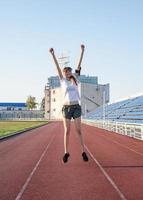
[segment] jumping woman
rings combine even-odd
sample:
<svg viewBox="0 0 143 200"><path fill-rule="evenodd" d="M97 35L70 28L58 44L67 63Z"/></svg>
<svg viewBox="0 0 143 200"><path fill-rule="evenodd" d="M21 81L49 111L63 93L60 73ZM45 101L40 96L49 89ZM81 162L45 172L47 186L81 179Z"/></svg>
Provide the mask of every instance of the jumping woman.
<svg viewBox="0 0 143 200"><path fill-rule="evenodd" d="M63 161L65 164L68 160L70 156L68 149L69 145L69 139L70 131L71 119L73 118L76 129L77 135L78 133L81 148L82 156L82 157L84 161L88 161L88 159L84 146L82 133L81 128L81 107L79 103L80 103L80 97L78 89L78 81L77 77L80 76L81 66L81 64L84 52L84 45L81 45L81 54L77 68L75 71L75 77L72 73L72 68L68 67L64 67L63 72L61 69L55 55L54 50L53 48L49 48L51 49L49 50L52 56L57 69L58 74L61 84L62 91L63 95L63 105L62 110L64 129L64 149L65 153L63 157Z"/></svg>

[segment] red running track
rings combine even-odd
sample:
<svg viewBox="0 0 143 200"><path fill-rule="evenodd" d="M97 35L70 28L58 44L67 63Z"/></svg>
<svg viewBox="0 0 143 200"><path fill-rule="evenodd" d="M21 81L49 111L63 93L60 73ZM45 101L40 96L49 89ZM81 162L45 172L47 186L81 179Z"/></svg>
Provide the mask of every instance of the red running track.
<svg viewBox="0 0 143 200"><path fill-rule="evenodd" d="M54 122L47 125L6 140L0 142L0 200L83 200L119 200L117 199L139 200L143 200L143 142L138 140L107 131L83 124L82 128L83 132L86 150L89 156L89 162L84 162L81 157L80 148L73 124L71 128L70 145L70 158L68 163L64 164L62 162L63 150L63 127L62 122Z"/></svg>

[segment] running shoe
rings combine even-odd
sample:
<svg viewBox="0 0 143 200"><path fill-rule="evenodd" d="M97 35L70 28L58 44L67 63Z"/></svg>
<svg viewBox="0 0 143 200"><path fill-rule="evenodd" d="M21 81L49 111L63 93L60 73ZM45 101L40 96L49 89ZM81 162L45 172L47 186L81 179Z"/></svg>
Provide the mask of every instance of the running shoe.
<svg viewBox="0 0 143 200"><path fill-rule="evenodd" d="M69 153L65 153L63 158L63 162L66 163L67 162L70 155Z"/></svg>
<svg viewBox="0 0 143 200"><path fill-rule="evenodd" d="M83 151L82 156L84 161L87 162L88 160L87 154L84 152Z"/></svg>

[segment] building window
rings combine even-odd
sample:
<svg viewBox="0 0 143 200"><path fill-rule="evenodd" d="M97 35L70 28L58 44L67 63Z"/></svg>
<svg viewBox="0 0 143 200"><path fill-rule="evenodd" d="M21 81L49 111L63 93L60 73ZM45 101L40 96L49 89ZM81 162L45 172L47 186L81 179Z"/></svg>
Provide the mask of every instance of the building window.
<svg viewBox="0 0 143 200"><path fill-rule="evenodd" d="M55 100L57 99L53 98L53 102L57 101Z"/></svg>
<svg viewBox="0 0 143 200"><path fill-rule="evenodd" d="M56 110L54 107L53 111L55 112Z"/></svg>
<svg viewBox="0 0 143 200"><path fill-rule="evenodd" d="M53 94L55 94L55 90L53 90Z"/></svg>

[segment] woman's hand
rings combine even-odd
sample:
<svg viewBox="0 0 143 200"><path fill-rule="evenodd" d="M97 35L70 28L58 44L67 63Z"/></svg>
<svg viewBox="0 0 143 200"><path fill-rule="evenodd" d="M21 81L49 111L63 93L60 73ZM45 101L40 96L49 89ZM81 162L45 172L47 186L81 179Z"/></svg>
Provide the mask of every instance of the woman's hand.
<svg viewBox="0 0 143 200"><path fill-rule="evenodd" d="M54 54L54 49L52 48L50 48L49 51L51 54Z"/></svg>
<svg viewBox="0 0 143 200"><path fill-rule="evenodd" d="M53 48L50 48L49 51L51 54L55 63L58 73L60 79L63 79L62 71L61 70L58 62L55 55L54 50Z"/></svg>
<svg viewBox="0 0 143 200"><path fill-rule="evenodd" d="M81 44L81 49L84 50L85 48L84 44Z"/></svg>
<svg viewBox="0 0 143 200"><path fill-rule="evenodd" d="M76 71L77 74L80 75L81 68L81 64L83 57L85 47L84 44L81 44L81 53L78 65Z"/></svg>

